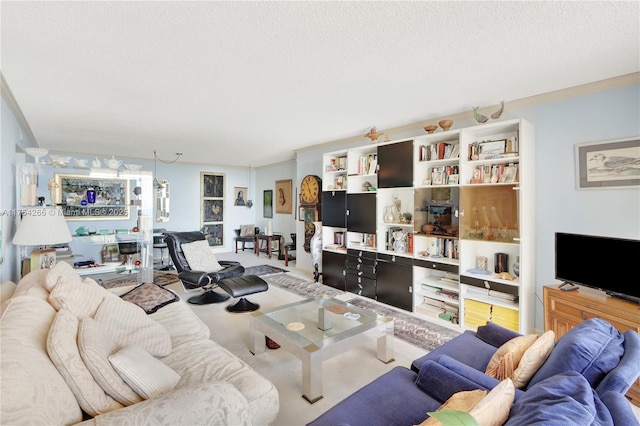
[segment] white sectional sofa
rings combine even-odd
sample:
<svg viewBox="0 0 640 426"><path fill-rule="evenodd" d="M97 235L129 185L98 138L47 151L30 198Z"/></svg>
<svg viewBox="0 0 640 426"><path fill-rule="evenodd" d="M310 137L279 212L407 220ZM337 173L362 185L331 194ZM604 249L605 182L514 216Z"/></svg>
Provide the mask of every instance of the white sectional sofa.
<svg viewBox="0 0 640 426"><path fill-rule="evenodd" d="M117 424L190 425L268 425L274 421L279 411L279 395L274 385L233 354L209 338L209 330L182 300L170 303L149 314L144 309L105 290L91 279L83 279L67 264L62 262L50 270L38 270L26 275L18 284L4 283L0 325L0 424L23 425Z"/></svg>

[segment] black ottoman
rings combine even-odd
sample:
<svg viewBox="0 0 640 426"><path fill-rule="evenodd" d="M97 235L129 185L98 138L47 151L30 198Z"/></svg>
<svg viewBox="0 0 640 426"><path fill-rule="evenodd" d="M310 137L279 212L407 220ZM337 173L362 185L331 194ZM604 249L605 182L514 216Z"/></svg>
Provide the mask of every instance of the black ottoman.
<svg viewBox="0 0 640 426"><path fill-rule="evenodd" d="M259 305L251 302L244 298L243 296L269 290L268 289L268 284L262 279L255 275L242 275L221 280L216 284L231 296L240 299L236 304L227 306L226 310L233 313L244 312L251 312L259 309Z"/></svg>

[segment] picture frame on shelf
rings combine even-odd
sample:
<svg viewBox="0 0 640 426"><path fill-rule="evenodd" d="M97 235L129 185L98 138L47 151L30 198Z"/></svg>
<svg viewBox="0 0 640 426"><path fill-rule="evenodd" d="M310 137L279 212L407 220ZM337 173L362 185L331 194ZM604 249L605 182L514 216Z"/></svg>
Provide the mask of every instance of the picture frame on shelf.
<svg viewBox="0 0 640 426"><path fill-rule="evenodd" d="M266 218L273 218L273 190L264 190L263 193L263 217Z"/></svg>
<svg viewBox="0 0 640 426"><path fill-rule="evenodd" d="M51 269L56 263L56 250L52 248L48 249L33 250L30 255L30 268L32 272L38 269Z"/></svg>
<svg viewBox="0 0 640 426"><path fill-rule="evenodd" d="M505 154L507 146L507 139L501 139L499 140L493 140L480 142L478 145L478 155L480 160L484 159L501 157L501 155Z"/></svg>
<svg viewBox="0 0 640 426"><path fill-rule="evenodd" d="M54 177L54 185L55 197L60 203L61 210L67 221L104 220L130 220L130 183L128 179L115 177L111 178L93 177L85 175L77 175L56 173ZM93 203L88 203L87 192L90 188L94 190Z"/></svg>
<svg viewBox="0 0 640 426"><path fill-rule="evenodd" d="M279 180L275 182L276 194L276 206L275 213L290 214L293 212L292 194L292 182L291 178L286 180Z"/></svg>
<svg viewBox="0 0 640 426"><path fill-rule="evenodd" d="M614 189L631 188L640 186L640 169L636 167L640 160L640 137L632 137L623 139L577 144L575 148L576 176L576 186L577 190L590 189Z"/></svg>
<svg viewBox="0 0 640 426"><path fill-rule="evenodd" d="M500 178L500 182L503 183L513 183L517 181L517 176L518 164L510 164L505 166L502 174Z"/></svg>

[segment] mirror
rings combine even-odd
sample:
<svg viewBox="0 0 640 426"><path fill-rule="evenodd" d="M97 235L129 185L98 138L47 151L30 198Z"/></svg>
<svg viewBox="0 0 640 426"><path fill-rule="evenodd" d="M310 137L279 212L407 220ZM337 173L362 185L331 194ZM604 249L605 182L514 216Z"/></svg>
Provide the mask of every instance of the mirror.
<svg viewBox="0 0 640 426"><path fill-rule="evenodd" d="M156 179L156 222L168 222L170 217L170 200L169 185L169 181L165 179Z"/></svg>

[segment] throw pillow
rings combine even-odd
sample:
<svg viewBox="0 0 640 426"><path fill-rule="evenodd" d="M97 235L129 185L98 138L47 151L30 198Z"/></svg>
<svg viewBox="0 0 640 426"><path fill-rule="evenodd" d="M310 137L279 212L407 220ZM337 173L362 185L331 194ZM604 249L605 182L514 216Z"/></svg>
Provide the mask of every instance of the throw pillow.
<svg viewBox="0 0 640 426"><path fill-rule="evenodd" d="M577 372L570 371L552 376L528 388L526 392L514 403L506 426L517 426L525 424L548 425L612 425L613 421L608 410L585 378Z"/></svg>
<svg viewBox="0 0 640 426"><path fill-rule="evenodd" d="M73 393L83 411L94 417L123 407L121 404L106 394L102 388L95 380L81 358L77 343L79 324L79 317L63 307L56 315L47 336L47 351L51 360Z"/></svg>
<svg viewBox="0 0 640 426"><path fill-rule="evenodd" d="M206 240L199 240L190 243L182 244L181 247L189 266L192 271L215 272L224 268L219 264L211 250Z"/></svg>
<svg viewBox="0 0 640 426"><path fill-rule="evenodd" d="M502 426L507 420L515 398L515 388L511 379L505 379L496 386L481 400L472 408L469 412L481 426Z"/></svg>
<svg viewBox="0 0 640 426"><path fill-rule="evenodd" d="M122 404L126 406L139 402L143 400L119 375L111 365L108 359L110 355L118 350L116 345L105 331L101 324L91 318L83 318L80 324L78 336L78 346L81 357L87 368L91 373L95 380L107 394Z"/></svg>
<svg viewBox="0 0 640 426"><path fill-rule="evenodd" d="M102 303L96 312L94 319L103 325L106 334L116 345L118 349L130 345L138 345L156 357L164 357L171 353L172 346L170 337L166 328L149 317L139 306L126 302L113 294L107 294Z"/></svg>
<svg viewBox="0 0 640 426"><path fill-rule="evenodd" d="M554 348L555 338L555 334L552 330L548 330L539 337L525 352L522 357L518 366L511 376L515 386L519 389L524 389L533 376L545 362Z"/></svg>
<svg viewBox="0 0 640 426"><path fill-rule="evenodd" d="M254 236L255 234L255 225L251 224L252 225L241 225L240 228L240 236L244 237L249 236Z"/></svg>
<svg viewBox="0 0 640 426"><path fill-rule="evenodd" d="M55 283L50 292L48 300L51 305L58 311L64 306L79 317L92 317L105 296L109 293L93 280L84 280L65 262L60 262L52 269L47 276L47 281L55 279ZM60 267L60 265L67 265Z"/></svg>
<svg viewBox="0 0 640 426"><path fill-rule="evenodd" d="M126 346L116 353L109 356L108 360L119 375L136 393L146 399L152 398L173 390L176 386L181 378L179 374L138 346Z"/></svg>
<svg viewBox="0 0 640 426"><path fill-rule="evenodd" d="M511 378L514 371L518 365L525 351L535 342L538 337L536 334L530 334L517 337L510 340L503 344L494 354L490 360L484 373L499 380L503 380L507 378Z"/></svg>
<svg viewBox="0 0 640 426"><path fill-rule="evenodd" d="M544 363L531 379L530 386L554 375L568 371L575 371L582 374L595 389L605 375L618 365L625 351L624 344L624 335L607 322L598 318L592 318L584 321L559 338L549 358L548 362Z"/></svg>
<svg viewBox="0 0 640 426"><path fill-rule="evenodd" d="M471 391L464 391L453 394L444 404L439 407L437 411L446 410L455 410L468 412L481 400L489 393L485 390L473 390ZM418 426L439 426L443 424L434 417L429 417Z"/></svg>
<svg viewBox="0 0 640 426"><path fill-rule="evenodd" d="M155 312L162 307L174 302L180 300L179 296L166 288L154 283L143 283L124 294L120 296L122 300L132 303L140 307L148 314L154 313Z"/></svg>

